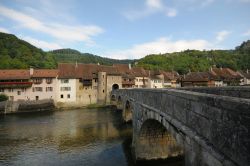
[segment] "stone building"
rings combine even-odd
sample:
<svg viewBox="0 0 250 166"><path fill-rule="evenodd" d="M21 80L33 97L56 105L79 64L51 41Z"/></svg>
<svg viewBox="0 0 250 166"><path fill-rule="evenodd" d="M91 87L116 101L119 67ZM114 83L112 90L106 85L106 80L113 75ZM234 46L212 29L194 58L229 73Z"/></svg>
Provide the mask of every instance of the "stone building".
<svg viewBox="0 0 250 166"><path fill-rule="evenodd" d="M221 82L218 77L214 74L210 72L189 72L189 73L183 76L181 80L181 86L184 87L198 87L202 86L213 87L217 85L218 84L220 84L216 82Z"/></svg>
<svg viewBox="0 0 250 166"><path fill-rule="evenodd" d="M32 69L28 70L0 70L0 93L3 93L9 96L9 100L15 101L22 100L33 100L50 99L54 99L55 101L56 96L57 80L58 70L42 69L39 70L30 68Z"/></svg>
<svg viewBox="0 0 250 166"><path fill-rule="evenodd" d="M10 98L8 99L14 101L21 100L25 100L29 99L30 93L32 92L31 89L33 83L30 76L30 71L28 70L0 70L0 92L1 94L5 94Z"/></svg>
<svg viewBox="0 0 250 166"><path fill-rule="evenodd" d="M32 82L33 82L32 89L32 93L28 93L30 94L28 98L31 100L35 100L50 99L56 99L57 89L57 80L58 70L48 69L30 69L30 73Z"/></svg>
<svg viewBox="0 0 250 166"><path fill-rule="evenodd" d="M101 104L110 102L110 94L113 89L117 89L122 87L122 79L121 75L115 67L110 66L106 66L94 64L70 64L59 64L58 69L59 69L58 84L60 94L58 94L58 99L59 105L63 107L66 106L84 106L84 105L100 103ZM64 84L66 78L68 84ZM61 97L66 95L66 98L62 99ZM62 92L62 88L67 91ZM72 99L71 96L75 96Z"/></svg>
<svg viewBox="0 0 250 166"><path fill-rule="evenodd" d="M250 73L248 69L245 71L241 71L237 72L241 75L242 78L241 83L241 85L250 85Z"/></svg>
<svg viewBox="0 0 250 166"><path fill-rule="evenodd" d="M180 82L178 81L180 77L178 73L174 71L169 72L165 71L161 71L163 70L159 71L163 74L164 78L164 84L163 84L165 88L176 88L180 87Z"/></svg>

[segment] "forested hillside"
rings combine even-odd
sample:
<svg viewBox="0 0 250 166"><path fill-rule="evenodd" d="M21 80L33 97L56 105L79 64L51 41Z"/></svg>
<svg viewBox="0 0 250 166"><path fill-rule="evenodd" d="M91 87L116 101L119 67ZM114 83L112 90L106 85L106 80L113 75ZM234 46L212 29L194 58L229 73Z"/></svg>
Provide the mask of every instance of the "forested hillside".
<svg viewBox="0 0 250 166"><path fill-rule="evenodd" d="M19 39L15 36L10 34L2 33L0 31L0 69L4 69L15 68L20 69L24 68L28 68L31 66L35 68L55 68L57 65L53 55L50 54L45 52L40 49L37 48L25 41Z"/></svg>
<svg viewBox="0 0 250 166"><path fill-rule="evenodd" d="M36 68L56 68L58 63L62 62L67 63L98 63L107 65L111 65L115 63L122 63L126 64L135 62L135 60L118 60L106 58L87 53L81 53L75 50L71 49L62 49L45 52L43 50L39 49L25 41L19 39L13 35L0 32L0 69L6 69L15 68L17 69L33 67ZM207 71L211 66L224 67L228 67L237 70L241 70L250 69L250 40L245 42L244 42L233 50L212 50L208 51L188 50L180 52L154 55L149 55L137 61L137 65L149 69L156 69L173 70L177 71L181 74L186 73L190 70L193 71Z"/></svg>
<svg viewBox="0 0 250 166"><path fill-rule="evenodd" d="M173 70L177 71L182 74L186 73L190 70L191 71L207 71L212 66L223 67L227 67L231 68L235 70L241 70L250 69L250 40L243 43L234 50L213 50L209 51L187 50L182 52L170 53L154 55L149 55L139 60L137 65L149 69L156 69Z"/></svg>
<svg viewBox="0 0 250 166"><path fill-rule="evenodd" d="M57 62L63 62L67 63L69 62L76 63L74 62L83 63L98 63L106 65L111 65L116 63L120 63L124 64L133 63L133 60L119 60L106 58L102 57L87 53L81 53L78 51L71 49L58 49L60 50L55 50L48 52L53 54Z"/></svg>
<svg viewBox="0 0 250 166"><path fill-rule="evenodd" d="M15 35L8 34L0 32L0 69L20 69L32 67L37 68L56 68L58 63L62 62L69 63L76 63L74 62L83 63L98 63L107 65L111 65L115 63L132 63L134 60L118 60L106 58L87 53L81 53L75 50L71 49L63 49L46 52L38 48L23 40L18 39Z"/></svg>

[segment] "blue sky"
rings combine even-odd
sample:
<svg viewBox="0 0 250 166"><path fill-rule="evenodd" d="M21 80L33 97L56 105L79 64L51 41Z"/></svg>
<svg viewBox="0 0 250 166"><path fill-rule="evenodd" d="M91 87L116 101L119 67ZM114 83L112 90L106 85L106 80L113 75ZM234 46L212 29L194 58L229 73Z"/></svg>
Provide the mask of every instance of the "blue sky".
<svg viewBox="0 0 250 166"><path fill-rule="evenodd" d="M250 0L104 0L1 0L0 3L0 31L14 34L20 38L27 41L44 50L49 50L63 48L71 48L77 50L111 58L124 59L129 58L131 59L144 57L149 54L181 51L187 49L209 50L212 49L233 49L244 41L250 39Z"/></svg>

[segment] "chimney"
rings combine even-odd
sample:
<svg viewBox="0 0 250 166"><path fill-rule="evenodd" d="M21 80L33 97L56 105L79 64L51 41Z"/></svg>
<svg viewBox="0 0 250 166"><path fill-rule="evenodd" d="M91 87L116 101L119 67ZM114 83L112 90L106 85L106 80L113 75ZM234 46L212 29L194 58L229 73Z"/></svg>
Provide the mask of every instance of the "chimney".
<svg viewBox="0 0 250 166"><path fill-rule="evenodd" d="M32 76L34 74L34 70L31 66L30 68L30 75Z"/></svg>
<svg viewBox="0 0 250 166"><path fill-rule="evenodd" d="M75 67L76 69L78 66L78 64L76 60Z"/></svg>
<svg viewBox="0 0 250 166"><path fill-rule="evenodd" d="M131 64L129 62L128 67L129 65L129 70L131 70Z"/></svg>
<svg viewBox="0 0 250 166"><path fill-rule="evenodd" d="M98 65L100 65L99 61L97 64Z"/></svg>
<svg viewBox="0 0 250 166"><path fill-rule="evenodd" d="M220 67L220 70L222 70L222 67Z"/></svg>

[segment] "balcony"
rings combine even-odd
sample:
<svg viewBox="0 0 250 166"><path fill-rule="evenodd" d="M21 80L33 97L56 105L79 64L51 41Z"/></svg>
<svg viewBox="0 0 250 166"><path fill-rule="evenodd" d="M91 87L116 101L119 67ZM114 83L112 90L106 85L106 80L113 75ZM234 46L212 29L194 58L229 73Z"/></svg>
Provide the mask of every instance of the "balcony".
<svg viewBox="0 0 250 166"><path fill-rule="evenodd" d="M125 80L127 81L123 80L122 83L122 85L135 85L135 81L131 81Z"/></svg>
<svg viewBox="0 0 250 166"><path fill-rule="evenodd" d="M31 82L0 82L0 88L24 88L31 87L33 83Z"/></svg>
<svg viewBox="0 0 250 166"><path fill-rule="evenodd" d="M84 86L91 86L92 84L92 79L90 80L82 80L83 87Z"/></svg>

